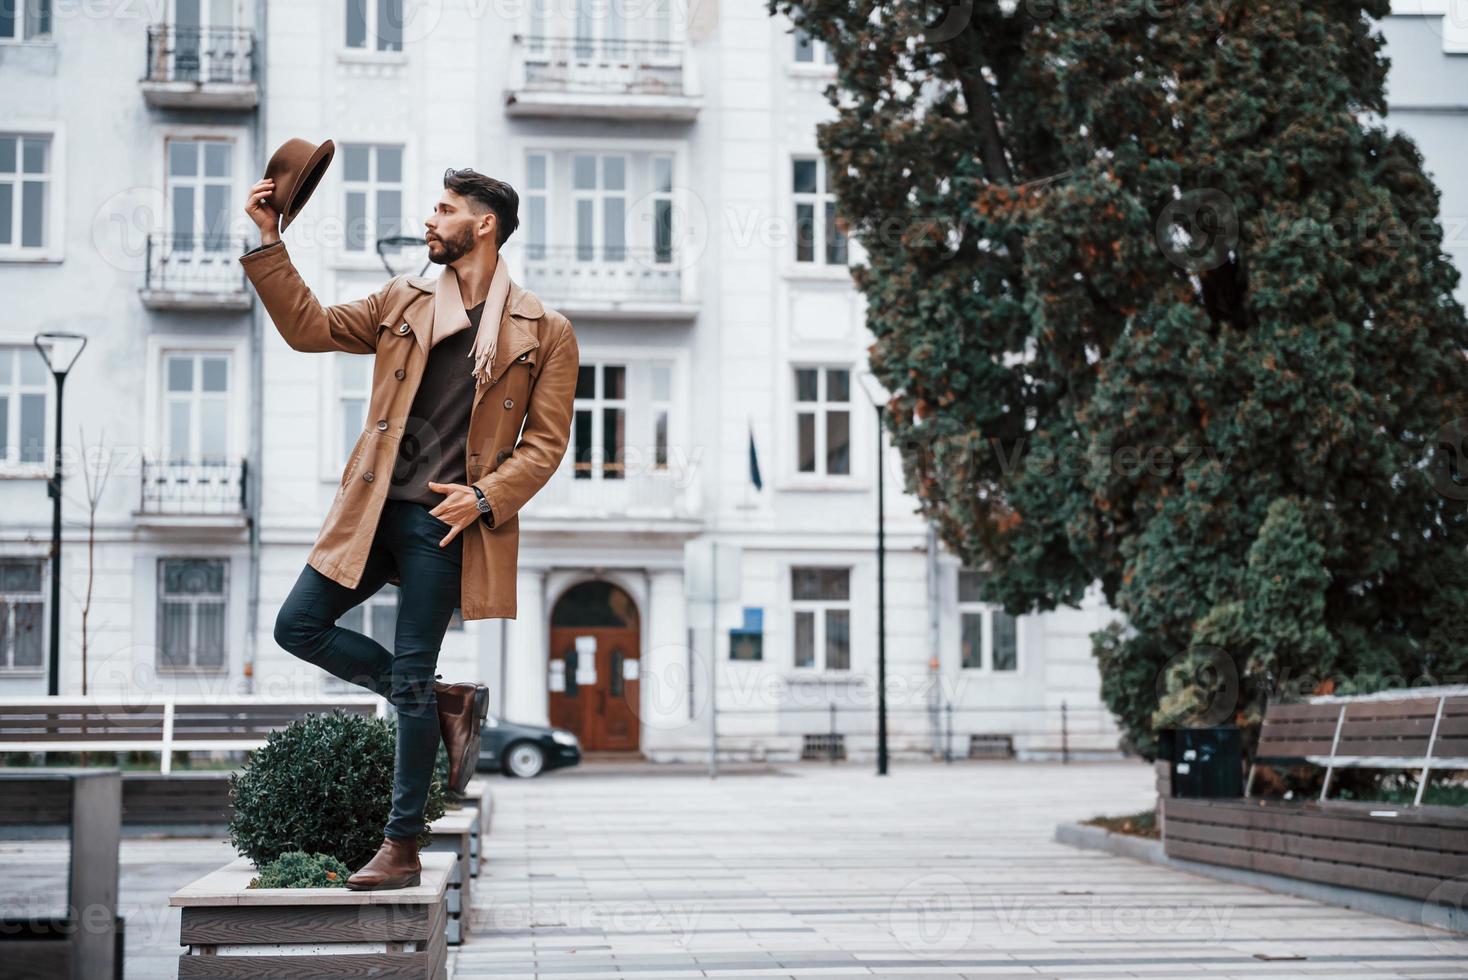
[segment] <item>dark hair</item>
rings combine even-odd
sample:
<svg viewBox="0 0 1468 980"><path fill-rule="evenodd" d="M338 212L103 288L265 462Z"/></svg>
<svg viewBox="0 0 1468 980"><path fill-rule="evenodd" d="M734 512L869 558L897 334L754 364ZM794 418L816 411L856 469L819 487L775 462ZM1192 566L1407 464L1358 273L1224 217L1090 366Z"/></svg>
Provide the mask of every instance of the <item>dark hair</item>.
<svg viewBox="0 0 1468 980"><path fill-rule="evenodd" d="M518 195L511 185L468 168L459 169L449 168L444 173L444 187L462 196L478 202L494 212L497 219L497 248L502 247L518 226Z"/></svg>

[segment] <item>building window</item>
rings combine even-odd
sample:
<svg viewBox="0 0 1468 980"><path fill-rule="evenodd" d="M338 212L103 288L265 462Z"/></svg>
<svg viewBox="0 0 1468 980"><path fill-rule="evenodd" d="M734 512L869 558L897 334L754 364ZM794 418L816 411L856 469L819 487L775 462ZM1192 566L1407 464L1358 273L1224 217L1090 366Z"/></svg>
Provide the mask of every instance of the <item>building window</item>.
<svg viewBox="0 0 1468 980"><path fill-rule="evenodd" d="M834 65L835 61L833 54L825 42L813 37L803 27L797 26L794 29L794 59L797 64Z"/></svg>
<svg viewBox="0 0 1468 980"><path fill-rule="evenodd" d="M42 583L45 561L38 558L0 558L0 672L36 672L43 668L43 631L45 600Z"/></svg>
<svg viewBox="0 0 1468 980"><path fill-rule="evenodd" d="M343 146L343 183L345 190L344 214L346 219L345 249L354 252L374 252L378 239L398 235L403 223L402 211L403 191L402 166L403 150L401 146L361 144Z"/></svg>
<svg viewBox="0 0 1468 980"><path fill-rule="evenodd" d="M51 0L0 0L0 42L29 41L48 37L51 33Z"/></svg>
<svg viewBox="0 0 1468 980"><path fill-rule="evenodd" d="M850 666L850 617L849 568L811 567L791 567L791 592L794 621L794 667L822 670L848 670Z"/></svg>
<svg viewBox="0 0 1468 980"><path fill-rule="evenodd" d="M347 462L366 423L366 413L370 400L372 377L372 359L340 352L337 357L338 422L339 442L337 453L343 465Z"/></svg>
<svg viewBox="0 0 1468 980"><path fill-rule="evenodd" d="M674 248L673 237L673 157L665 155L651 157L652 179L651 203L653 222L653 258L656 263L672 263Z"/></svg>
<svg viewBox="0 0 1468 980"><path fill-rule="evenodd" d="M594 262L623 262L626 258L626 216L628 203L627 156L618 154L578 154L572 156L572 205L575 222L575 252L577 261Z"/></svg>
<svg viewBox="0 0 1468 980"><path fill-rule="evenodd" d="M796 240L796 262L801 263L818 263L842 265L847 264L847 241L844 222L837 215L835 197L828 185L826 164L822 157L796 158L792 164L792 183Z"/></svg>
<svg viewBox="0 0 1468 980"><path fill-rule="evenodd" d="M532 153L527 155L527 171L526 190L522 198L524 213L524 231L527 260L542 260L546 258L549 241L549 156L544 153Z"/></svg>
<svg viewBox="0 0 1468 980"><path fill-rule="evenodd" d="M850 475L850 372L848 368L830 367L797 367L794 372L795 396L797 471L802 474Z"/></svg>
<svg viewBox="0 0 1468 980"><path fill-rule="evenodd" d="M667 362L655 362L650 365L651 375L651 389L649 407L652 415L653 431L653 450L652 469L665 472L668 468L669 423L672 398L672 365Z"/></svg>
<svg viewBox="0 0 1468 980"><path fill-rule="evenodd" d="M32 346L0 346L0 462L6 464L43 463L46 457L45 448L46 410L51 381L50 373L41 354Z"/></svg>
<svg viewBox="0 0 1468 980"><path fill-rule="evenodd" d="M225 663L227 559L205 559L165 558L159 560L159 668L175 670L220 670Z"/></svg>
<svg viewBox="0 0 1468 980"><path fill-rule="evenodd" d="M991 670L997 672L1011 672L1017 669L1017 620L998 606L981 601L980 596L985 576L982 571L970 569L960 569L958 575L958 592L961 644L961 667L965 669Z"/></svg>
<svg viewBox="0 0 1468 980"><path fill-rule="evenodd" d="M622 364L590 364L583 362L579 370L575 398L571 444L574 448L573 466L575 479L621 479L625 477L625 459L627 407L627 366Z"/></svg>
<svg viewBox="0 0 1468 980"><path fill-rule="evenodd" d="M385 51L403 51L403 0L346 0L346 46L351 49Z"/></svg>
<svg viewBox="0 0 1468 980"><path fill-rule="evenodd" d="M52 173L51 136L44 134L20 134L0 132L0 251L23 252L29 250L44 250L50 246L48 230L50 219ZM5 0L0 0L0 11L6 8Z"/></svg>
<svg viewBox="0 0 1468 980"><path fill-rule="evenodd" d="M164 455L170 461L180 463L224 463L229 457L228 415L229 411L229 354L179 352L164 355L165 390L164 395Z"/></svg>
<svg viewBox="0 0 1468 980"><path fill-rule="evenodd" d="M232 167L233 143L226 140L169 140L167 144L169 229L171 237L169 252L223 252L230 248L228 235L232 208Z"/></svg>

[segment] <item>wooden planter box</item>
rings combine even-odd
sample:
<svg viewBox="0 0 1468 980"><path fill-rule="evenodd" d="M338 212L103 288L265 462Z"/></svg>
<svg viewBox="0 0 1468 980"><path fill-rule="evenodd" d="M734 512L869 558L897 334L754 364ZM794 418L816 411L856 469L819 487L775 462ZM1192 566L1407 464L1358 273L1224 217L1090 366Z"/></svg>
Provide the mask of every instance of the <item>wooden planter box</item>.
<svg viewBox="0 0 1468 980"><path fill-rule="evenodd" d="M493 803L489 780L483 776L476 776L466 785L465 794L479 808L481 821L480 830L481 837L488 837L491 832Z"/></svg>
<svg viewBox="0 0 1468 980"><path fill-rule="evenodd" d="M358 892L343 888L251 889L247 885L257 872L249 859L241 858L173 893L169 905L181 908L180 942L186 949L180 957L178 977L229 980L371 977L381 980L444 980L446 976L447 884L456 859L450 854L422 853L422 884L413 888Z"/></svg>
<svg viewBox="0 0 1468 980"><path fill-rule="evenodd" d="M1308 803L1274 800L1242 799L1237 800L1164 798L1164 848L1167 856L1459 906L1468 898L1468 813L1461 808L1344 802Z"/></svg>
<svg viewBox="0 0 1468 980"><path fill-rule="evenodd" d="M477 808L466 807L459 810L451 810L430 825L433 841L423 853L452 858L446 892L446 904L448 919L446 926L447 942L451 945L460 945L468 932L472 903L471 886L475 861L472 841L479 823Z"/></svg>

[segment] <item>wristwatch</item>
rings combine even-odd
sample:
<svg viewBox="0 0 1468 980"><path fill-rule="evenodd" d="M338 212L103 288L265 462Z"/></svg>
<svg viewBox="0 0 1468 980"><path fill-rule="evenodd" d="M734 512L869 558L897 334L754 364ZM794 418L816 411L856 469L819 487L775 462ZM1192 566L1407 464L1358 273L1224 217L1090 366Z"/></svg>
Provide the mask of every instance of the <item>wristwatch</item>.
<svg viewBox="0 0 1468 980"><path fill-rule="evenodd" d="M478 508L481 513L481 518L490 528L494 528L494 515L490 504L481 489L477 486L471 486L477 498L477 504Z"/></svg>

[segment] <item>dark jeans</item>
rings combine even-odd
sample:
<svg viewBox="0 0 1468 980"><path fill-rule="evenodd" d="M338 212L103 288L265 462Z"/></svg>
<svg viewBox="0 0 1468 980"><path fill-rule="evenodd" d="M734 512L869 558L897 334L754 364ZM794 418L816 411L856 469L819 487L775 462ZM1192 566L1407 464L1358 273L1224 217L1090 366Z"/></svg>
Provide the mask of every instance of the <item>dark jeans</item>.
<svg viewBox="0 0 1468 980"><path fill-rule="evenodd" d="M427 505L388 498L384 505L359 585L350 590L306 564L277 616L273 637L286 650L336 676L386 697L396 710L398 730L391 812L384 834L402 839L416 836L424 827L423 815L440 738L436 698L433 687L440 646L460 597L463 537L457 535L446 547L438 545L451 526L429 513ZM393 653L364 634L335 625L340 616L375 594L396 570L401 584Z"/></svg>

